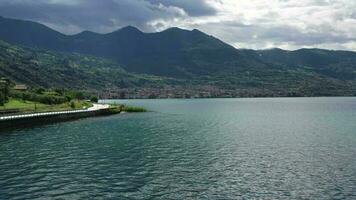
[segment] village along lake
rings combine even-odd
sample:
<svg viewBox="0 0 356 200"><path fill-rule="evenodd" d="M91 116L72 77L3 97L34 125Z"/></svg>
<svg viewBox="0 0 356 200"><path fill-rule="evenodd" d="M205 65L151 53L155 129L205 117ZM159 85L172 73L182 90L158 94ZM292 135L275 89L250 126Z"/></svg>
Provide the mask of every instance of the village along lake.
<svg viewBox="0 0 356 200"><path fill-rule="evenodd" d="M252 198L273 199L356 199L356 98L297 98L219 99L121 100L115 102L144 107L152 112L83 119L74 121L18 130L2 131L0 135L0 199L20 199L53 198L76 199L80 198L125 199L228 199Z"/></svg>

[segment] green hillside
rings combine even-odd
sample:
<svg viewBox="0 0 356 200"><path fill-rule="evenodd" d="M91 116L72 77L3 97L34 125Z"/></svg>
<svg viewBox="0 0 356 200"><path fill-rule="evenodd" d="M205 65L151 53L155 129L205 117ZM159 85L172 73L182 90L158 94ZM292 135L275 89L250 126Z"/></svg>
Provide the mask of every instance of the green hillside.
<svg viewBox="0 0 356 200"><path fill-rule="evenodd" d="M239 60L239 56L236 53L236 49L228 45L213 37L207 35L197 30L190 31L177 28L172 28L162 32L156 33L144 33L133 27L126 27L117 31L107 34L99 34L87 31L81 33L76 35L68 36L60 33L42 25L34 22L3 18L0 18L0 26L5 28L0 29L0 39L11 43L57 51L72 53L78 53L107 58L115 61L121 64L127 71L174 77L185 78L195 75L203 75L222 69L221 63L225 63Z"/></svg>
<svg viewBox="0 0 356 200"><path fill-rule="evenodd" d="M92 90L128 88L132 90L148 88L155 88L174 87L169 89L170 93L180 93L183 97L185 92L189 90L189 96L206 92L213 94L208 96L346 96L356 95L356 53L348 51L336 51L317 49L302 49L294 51L287 51L279 49L259 50L253 50L237 49L221 41L198 30L185 30L177 28L172 28L158 33L145 33L133 27L126 27L114 32L106 34L100 34L87 31L71 36L62 34L38 23L4 18L0 18L0 40L7 41L0 43L0 76L4 76L19 82L35 86L52 87L65 87ZM146 95L153 92L155 97L160 91L145 91Z"/></svg>
<svg viewBox="0 0 356 200"><path fill-rule="evenodd" d="M107 88L120 88L140 86L150 86L151 84L158 85L163 83L162 78L152 76L134 75L127 72L114 62L107 60L90 56L85 56L77 54L56 53L51 51L22 47L13 45L0 41L0 77L5 77L10 79L15 82L29 85L35 87L42 87L49 88L53 87L58 88L87 89L93 90Z"/></svg>
<svg viewBox="0 0 356 200"><path fill-rule="evenodd" d="M242 90L245 96L294 96L355 95L355 86L356 84L354 79L343 80L320 73L314 68L298 66L294 67L284 66L278 63L273 65L262 64L253 66L248 68L239 68L232 70L222 70L215 73L187 78L175 79L163 77L130 73L121 68L116 62L96 57L77 54L61 53L13 45L0 41L0 77L6 77L18 83L22 83L34 87L57 88L66 88L95 91L108 89L112 90L126 88L132 89L139 88L179 87L178 90L187 87L191 87L193 91L201 92L201 86L215 87L219 90L217 97L228 91ZM353 68L340 68L345 70ZM236 95L241 96L241 91ZM351 70L348 75L352 76Z"/></svg>

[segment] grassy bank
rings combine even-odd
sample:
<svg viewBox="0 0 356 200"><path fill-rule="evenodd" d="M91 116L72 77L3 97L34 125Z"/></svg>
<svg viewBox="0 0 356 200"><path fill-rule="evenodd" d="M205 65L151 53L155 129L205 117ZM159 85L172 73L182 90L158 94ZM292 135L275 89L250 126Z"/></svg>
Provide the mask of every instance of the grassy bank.
<svg viewBox="0 0 356 200"><path fill-rule="evenodd" d="M110 105L110 108L111 112L115 113L119 113L123 112L132 113L142 112L146 112L148 111L144 108L140 107L136 107L124 105L120 105L112 104L114 105Z"/></svg>
<svg viewBox="0 0 356 200"><path fill-rule="evenodd" d="M125 104L122 108L122 111L125 112L130 112L128 113L137 112L146 112L148 111L144 108L140 107L126 106Z"/></svg>
<svg viewBox="0 0 356 200"><path fill-rule="evenodd" d="M4 106L0 106L0 111L13 110L17 110L16 114L17 113L23 113L40 112L55 111L74 110L86 108L90 107L93 105L89 102L77 100L73 100L73 101L60 104L54 104L52 105L40 103L37 102L18 99L10 99Z"/></svg>

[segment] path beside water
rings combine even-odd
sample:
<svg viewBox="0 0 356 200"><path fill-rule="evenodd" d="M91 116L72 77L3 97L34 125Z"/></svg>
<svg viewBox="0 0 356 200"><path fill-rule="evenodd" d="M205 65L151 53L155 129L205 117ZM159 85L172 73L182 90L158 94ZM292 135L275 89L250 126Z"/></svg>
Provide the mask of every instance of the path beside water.
<svg viewBox="0 0 356 200"><path fill-rule="evenodd" d="M47 112L35 113L15 115L6 116L0 117L0 121L4 121L20 119L38 117L47 116L51 116L67 114L79 113L92 112L102 110L109 109L109 105L103 104L93 104L93 106L87 109L75 110L69 111L65 111Z"/></svg>
<svg viewBox="0 0 356 200"><path fill-rule="evenodd" d="M115 114L110 110L110 106L106 104L93 104L93 106L87 109L75 110L66 111L44 112L37 113L21 114L0 117L0 128L4 130L9 129L15 129L27 127L32 127L36 125L41 125L56 122L65 121L82 118L98 116L104 115Z"/></svg>

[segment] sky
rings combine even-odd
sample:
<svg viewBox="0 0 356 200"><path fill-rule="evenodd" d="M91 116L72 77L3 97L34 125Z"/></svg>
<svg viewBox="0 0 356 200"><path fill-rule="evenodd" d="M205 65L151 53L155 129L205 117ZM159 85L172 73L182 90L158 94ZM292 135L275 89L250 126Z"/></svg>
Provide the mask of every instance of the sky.
<svg viewBox="0 0 356 200"><path fill-rule="evenodd" d="M292 50L302 48L320 48L350 50L356 51L356 0L0 0L0 15L6 17L29 20L39 22L65 34L75 34L85 30L103 33L111 32L128 25L134 26L145 32L155 32L164 30L171 27L178 27L186 29L198 29L238 48L260 49L273 48L280 48Z"/></svg>

